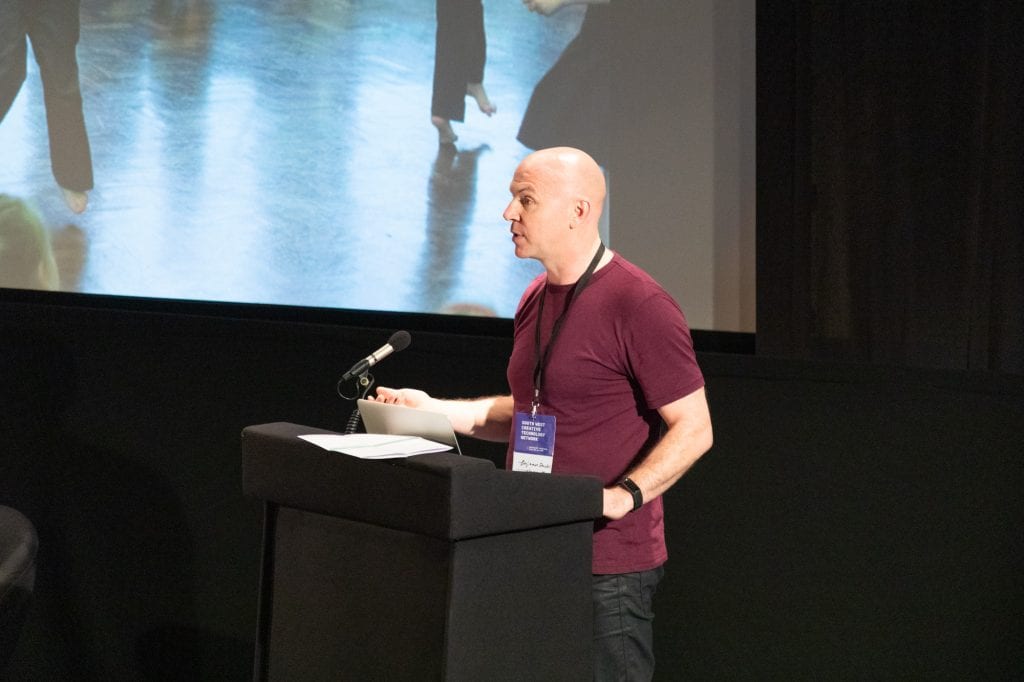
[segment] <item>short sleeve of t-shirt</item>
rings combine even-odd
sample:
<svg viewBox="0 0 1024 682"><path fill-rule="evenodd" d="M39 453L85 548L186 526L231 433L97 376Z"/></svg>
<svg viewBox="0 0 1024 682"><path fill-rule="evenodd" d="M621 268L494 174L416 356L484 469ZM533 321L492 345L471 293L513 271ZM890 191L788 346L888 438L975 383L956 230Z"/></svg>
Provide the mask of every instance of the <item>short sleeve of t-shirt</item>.
<svg viewBox="0 0 1024 682"><path fill-rule="evenodd" d="M641 388L644 400L648 409L657 409L702 387L704 383L696 358L690 333L682 313L677 304L665 293L659 290L649 295L625 313L628 322L623 325L624 348L630 372Z"/></svg>

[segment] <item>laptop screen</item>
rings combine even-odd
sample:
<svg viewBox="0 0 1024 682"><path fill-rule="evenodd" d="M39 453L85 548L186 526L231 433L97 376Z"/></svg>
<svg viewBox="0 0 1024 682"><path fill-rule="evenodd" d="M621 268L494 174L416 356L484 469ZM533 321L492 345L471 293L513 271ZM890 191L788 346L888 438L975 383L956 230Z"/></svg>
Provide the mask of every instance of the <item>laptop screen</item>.
<svg viewBox="0 0 1024 682"><path fill-rule="evenodd" d="M441 413L398 405L360 399L357 403L367 433L415 436L451 446L457 453L462 454L453 428L447 416Z"/></svg>

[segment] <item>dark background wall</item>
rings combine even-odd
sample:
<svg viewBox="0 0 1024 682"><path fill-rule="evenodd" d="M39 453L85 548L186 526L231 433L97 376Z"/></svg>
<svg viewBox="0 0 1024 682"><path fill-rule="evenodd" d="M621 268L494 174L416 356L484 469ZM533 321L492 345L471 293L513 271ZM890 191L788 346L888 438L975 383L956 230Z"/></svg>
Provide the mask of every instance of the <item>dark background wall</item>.
<svg viewBox="0 0 1024 682"><path fill-rule="evenodd" d="M776 356L1024 374L1024 126L1024 41L1024 5L1006 2L835 2L830 0L762 1L757 6L757 339L759 353Z"/></svg>

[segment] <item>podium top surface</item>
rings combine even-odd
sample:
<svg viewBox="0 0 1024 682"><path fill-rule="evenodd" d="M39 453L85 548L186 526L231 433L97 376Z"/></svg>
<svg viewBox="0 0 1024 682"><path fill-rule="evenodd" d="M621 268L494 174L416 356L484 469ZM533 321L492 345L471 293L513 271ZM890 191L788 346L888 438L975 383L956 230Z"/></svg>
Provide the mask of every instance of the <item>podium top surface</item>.
<svg viewBox="0 0 1024 682"><path fill-rule="evenodd" d="M246 427L242 432L243 488L246 494L280 505L450 540L457 540L596 519L602 515L602 483L597 477L554 475L499 470L488 460L446 452L383 460L365 460L329 451L300 439L300 435L332 432L316 428L281 422Z"/></svg>

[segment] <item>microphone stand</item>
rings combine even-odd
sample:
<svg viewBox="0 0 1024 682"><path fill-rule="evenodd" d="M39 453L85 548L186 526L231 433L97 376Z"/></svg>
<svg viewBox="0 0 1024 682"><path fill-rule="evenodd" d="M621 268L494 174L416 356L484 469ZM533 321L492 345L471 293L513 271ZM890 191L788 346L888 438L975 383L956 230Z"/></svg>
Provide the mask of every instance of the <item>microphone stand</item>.
<svg viewBox="0 0 1024 682"><path fill-rule="evenodd" d="M365 398L375 381L373 376L367 371L364 372L358 376L357 384L358 388L356 397ZM351 412L347 422L346 427L343 433L347 435L355 433L361 421L361 415L357 405ZM346 397L341 392L339 381L338 392L342 397ZM346 398L352 400L356 398Z"/></svg>

